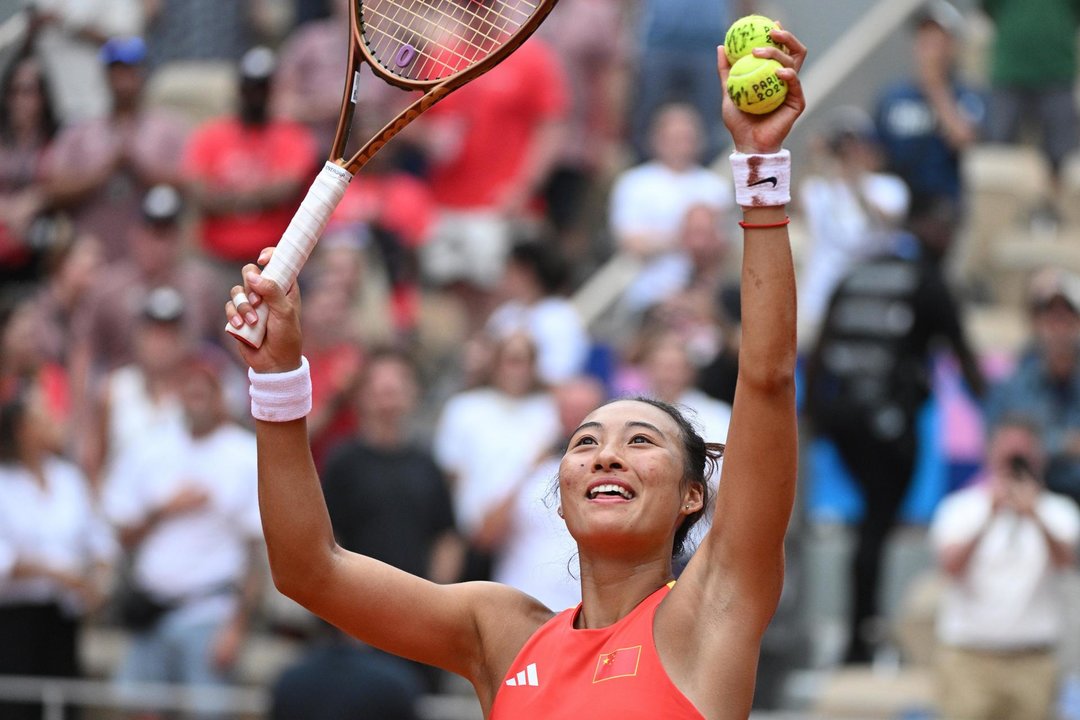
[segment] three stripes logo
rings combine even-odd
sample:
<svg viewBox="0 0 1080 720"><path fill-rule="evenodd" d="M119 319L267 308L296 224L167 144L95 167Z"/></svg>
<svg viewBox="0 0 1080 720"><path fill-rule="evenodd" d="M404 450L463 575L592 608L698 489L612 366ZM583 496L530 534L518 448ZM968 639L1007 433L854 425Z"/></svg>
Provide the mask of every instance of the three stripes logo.
<svg viewBox="0 0 1080 720"><path fill-rule="evenodd" d="M513 687L522 687L526 686L539 687L537 668L536 663L531 663L527 665L526 669L517 673L516 676L506 680L505 685Z"/></svg>

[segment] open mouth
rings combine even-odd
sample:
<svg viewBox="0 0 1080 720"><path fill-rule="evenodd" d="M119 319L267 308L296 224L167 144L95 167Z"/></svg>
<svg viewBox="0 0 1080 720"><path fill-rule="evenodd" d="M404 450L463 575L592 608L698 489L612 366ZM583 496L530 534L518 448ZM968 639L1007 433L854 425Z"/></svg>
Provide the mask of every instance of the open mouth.
<svg viewBox="0 0 1080 720"><path fill-rule="evenodd" d="M619 499L630 500L635 497L634 493L628 488L618 484L612 483L597 485L589 489L587 493L587 498L591 500L610 498L611 499Z"/></svg>

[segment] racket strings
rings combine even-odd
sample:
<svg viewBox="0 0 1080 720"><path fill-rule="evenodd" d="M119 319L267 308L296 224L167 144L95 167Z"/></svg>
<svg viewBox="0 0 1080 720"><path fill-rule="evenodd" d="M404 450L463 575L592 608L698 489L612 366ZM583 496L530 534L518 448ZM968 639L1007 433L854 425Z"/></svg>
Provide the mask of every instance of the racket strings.
<svg viewBox="0 0 1080 720"><path fill-rule="evenodd" d="M426 52L427 47L431 45L433 41L401 21L372 9L372 14L394 25L395 31L392 35L379 27L372 28L383 38L383 45L377 46L380 50L385 48L385 40L392 40L403 41L407 38L398 37L398 31L407 30L406 37L411 35L423 43L424 47L418 48L418 53L438 62ZM489 48L484 48L465 38L462 38L466 43L479 52L489 52ZM463 52L445 48L459 59L470 62L471 58L467 57ZM405 11L415 18L427 20L410 8ZM494 43L498 41L484 34L485 39Z"/></svg>
<svg viewBox="0 0 1080 720"><path fill-rule="evenodd" d="M416 81L440 80L478 63L504 45L537 11L540 2L532 0L359 0L361 31L370 53L384 70L403 78Z"/></svg>
<svg viewBox="0 0 1080 720"><path fill-rule="evenodd" d="M433 57L429 49L431 45L438 45L440 50L447 51L457 59L470 65L488 54L499 46L501 40L488 34L491 30L507 31L508 28L470 11L464 13L467 17L458 17L451 13L447 13L443 8L444 2L440 1L438 5L432 5L429 0L421 0L417 9L417 0L410 0L408 8L399 2L389 2L397 10L406 10L405 20L400 19L400 13L396 12L393 17L382 13L376 13L394 26L395 33L387 33L381 28L376 28L384 38L401 41L406 39L399 36L400 30L406 30L406 35L415 35L422 45L417 52L430 61L442 66L442 70L454 71L460 68ZM487 22L490 29L486 32L479 30L473 24L469 38L465 33L453 33L459 45L463 43L473 49L471 55L466 55L468 48L458 50L438 40L434 40L422 32L417 32L416 24L435 25L435 30L444 35L448 26L454 31L454 26L464 21L471 23L476 19ZM434 8L436 14L434 21L420 11ZM450 7L465 10L459 5L450 1ZM477 41L490 43L490 48L477 43L476 38L482 38ZM428 70L430 75L430 68L425 67L420 70Z"/></svg>

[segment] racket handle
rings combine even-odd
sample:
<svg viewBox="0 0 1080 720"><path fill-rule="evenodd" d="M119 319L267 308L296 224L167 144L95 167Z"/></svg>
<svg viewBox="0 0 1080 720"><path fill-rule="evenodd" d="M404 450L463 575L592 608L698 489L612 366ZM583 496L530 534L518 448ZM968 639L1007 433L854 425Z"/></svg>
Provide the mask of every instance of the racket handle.
<svg viewBox="0 0 1080 720"><path fill-rule="evenodd" d="M291 287L322 233L330 217L344 195L352 176L347 170L332 162L327 162L313 183L276 247L273 256L263 271L262 276L273 280L285 290ZM264 340L269 310L264 302L255 309L259 321L254 325L244 325L239 329L227 324L226 331L253 347L259 348Z"/></svg>

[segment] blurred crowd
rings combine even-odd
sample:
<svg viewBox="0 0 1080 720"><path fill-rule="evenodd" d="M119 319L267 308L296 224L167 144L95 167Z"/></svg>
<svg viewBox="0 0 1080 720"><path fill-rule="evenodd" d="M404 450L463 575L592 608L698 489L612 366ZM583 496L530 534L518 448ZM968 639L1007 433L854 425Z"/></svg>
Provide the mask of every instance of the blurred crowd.
<svg viewBox="0 0 1080 720"><path fill-rule="evenodd" d="M341 103L348 0L26 0L0 37L0 241L0 675L79 677L82 629L121 628L129 641L110 675L119 683L233 684L245 645L255 633L289 637L304 649L272 684L273 718L415 718L415 698L445 689L446 677L371 650L294 611L276 610L259 532L255 446L244 372L222 312L241 267L279 239L331 144ZM515 55L414 122L354 179L302 275L304 339L315 394L307 428L336 534L341 545L438 582L490 579L515 585L557 609L579 602L573 542L555 513L555 473L565 440L589 410L613 396L647 395L690 408L708 441L724 442L738 378L740 255L732 183L711 164L726 152L714 49L732 18L766 8L747 0L562 0L549 21ZM881 594L884 555L893 527L911 521L924 527L944 579L937 640L948 659L940 679L944 718L1049 718L1063 668L1057 647L1068 617L1058 581L1071 572L1080 526L1080 277L1061 267L1035 272L1020 300L996 296L993 277L955 275L950 259L970 220L964 157L988 143L1027 143L1044 155L1052 180L1029 220L1068 236L1066 169L1079 141L1075 96L1080 5L1070 0L985 0L967 17L944 0L930 0L903 26L914 62L867 107L837 108L799 159L796 203L805 457L800 519L845 522L854 537L843 648L825 664L871 664L889 645ZM976 346L966 323L969 307L1009 302L1025 317L1024 341L1005 350ZM403 107L406 95L367 74L360 80L353 138L368 138ZM799 590L793 586L776 622L792 641L766 644L762 668L810 663L797 649ZM958 71L972 14L996 27L984 86ZM41 717L39 707L0 700L2 718ZM762 676L760 707L780 704L778 686ZM797 578L802 534L795 524L791 562ZM854 497L838 514L828 503Z"/></svg>

